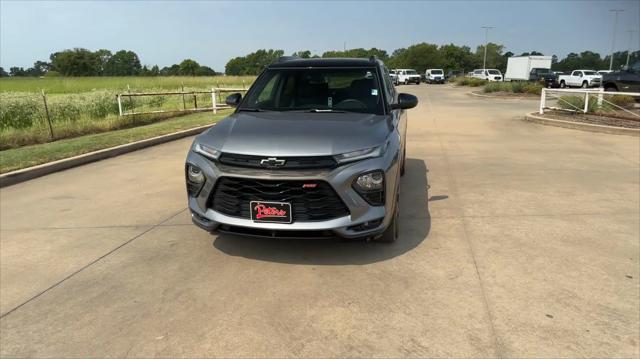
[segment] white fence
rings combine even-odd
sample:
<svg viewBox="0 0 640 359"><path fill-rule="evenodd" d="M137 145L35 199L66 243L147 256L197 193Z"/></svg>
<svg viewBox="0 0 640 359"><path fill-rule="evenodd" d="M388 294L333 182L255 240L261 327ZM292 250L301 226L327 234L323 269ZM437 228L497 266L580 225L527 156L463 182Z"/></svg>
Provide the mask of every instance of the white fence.
<svg viewBox="0 0 640 359"><path fill-rule="evenodd" d="M591 89L562 89L542 88L539 109L539 114L544 114L544 110L556 110L587 113L592 112L598 112L605 109L609 111L618 111L626 115L630 115L634 118L640 118L640 111L637 104L621 104L622 101L615 99L617 95L619 100L622 96L628 96L632 97L637 101L640 97L640 93L634 92L606 92L603 88ZM573 98L577 98L582 100L578 103L569 100Z"/></svg>
<svg viewBox="0 0 640 359"><path fill-rule="evenodd" d="M216 115L218 110L227 109L231 107L226 105L220 95L227 93L247 93L247 88L213 88L209 91L185 91L169 92L125 93L121 93L116 96L118 105L119 116L137 115L158 113L179 112L194 112L211 111ZM130 111L125 111L123 104L123 98L127 98L132 104L135 97L153 97L156 96L182 96L182 109L164 109L135 112L135 106L131 105ZM198 95L210 94L211 100L211 106L198 106ZM187 96L193 100L193 108L187 108Z"/></svg>

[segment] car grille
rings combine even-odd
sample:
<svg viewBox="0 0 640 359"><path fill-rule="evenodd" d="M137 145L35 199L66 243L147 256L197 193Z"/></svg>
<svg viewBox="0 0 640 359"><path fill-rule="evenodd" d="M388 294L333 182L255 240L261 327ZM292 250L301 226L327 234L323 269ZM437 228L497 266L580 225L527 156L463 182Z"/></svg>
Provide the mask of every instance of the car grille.
<svg viewBox="0 0 640 359"><path fill-rule="evenodd" d="M230 216L250 219L250 201L266 201L291 203L292 208L292 221L320 221L332 219L349 215L349 210L333 189L327 182L316 180L262 180L228 177L220 177L217 182L210 200L210 207L216 211Z"/></svg>
<svg viewBox="0 0 640 359"><path fill-rule="evenodd" d="M226 165L241 167L258 168L289 169L321 169L325 168L329 169L334 168L338 165L332 156L287 157L278 157L279 160L285 160L284 164L280 166L275 166L263 165L261 162L269 157L264 156L257 156L226 153L222 153L219 159L219 162Z"/></svg>

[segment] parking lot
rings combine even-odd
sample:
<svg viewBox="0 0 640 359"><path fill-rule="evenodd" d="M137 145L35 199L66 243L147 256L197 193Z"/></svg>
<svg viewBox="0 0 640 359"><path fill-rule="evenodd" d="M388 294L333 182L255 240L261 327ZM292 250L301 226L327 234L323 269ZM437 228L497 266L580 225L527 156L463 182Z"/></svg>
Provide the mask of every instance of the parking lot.
<svg viewBox="0 0 640 359"><path fill-rule="evenodd" d="M640 318L640 139L544 126L523 121L524 113L537 110L536 100L498 100L469 96L467 88L421 84L398 87L421 98L419 106L409 112L407 171L401 187L401 225L399 241L393 244L319 240L274 240L210 235L192 225L186 207L183 162L192 138L179 140L1 189L0 348L1 357L519 357L639 357Z"/></svg>

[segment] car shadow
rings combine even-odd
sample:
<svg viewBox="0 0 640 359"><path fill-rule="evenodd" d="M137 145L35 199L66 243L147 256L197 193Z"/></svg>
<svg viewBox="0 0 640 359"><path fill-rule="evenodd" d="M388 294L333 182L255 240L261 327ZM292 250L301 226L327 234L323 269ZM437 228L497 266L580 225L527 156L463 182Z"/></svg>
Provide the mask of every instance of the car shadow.
<svg viewBox="0 0 640 359"><path fill-rule="evenodd" d="M398 240L393 243L367 242L363 240L322 239L279 239L248 237L225 234L220 234L213 240L213 246L226 254L250 259L291 264L322 265L368 264L390 259L401 255L413 249L422 243L428 236L430 230L431 222L428 205L428 191L427 169L423 160L408 158L406 164L406 172L401 181L400 208L400 230Z"/></svg>

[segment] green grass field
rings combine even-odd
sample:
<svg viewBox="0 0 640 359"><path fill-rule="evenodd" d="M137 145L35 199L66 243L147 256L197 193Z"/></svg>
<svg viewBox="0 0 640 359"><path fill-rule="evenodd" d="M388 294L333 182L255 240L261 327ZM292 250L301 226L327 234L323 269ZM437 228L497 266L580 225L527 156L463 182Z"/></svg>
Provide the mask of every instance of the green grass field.
<svg viewBox="0 0 640 359"><path fill-rule="evenodd" d="M33 78L29 77L15 78L0 78L0 92L33 92L40 93L42 89L48 94L67 94L102 90L127 91L128 87L133 92L139 92L150 89L159 89L169 91L178 91L184 85L186 89L192 90L196 89L209 90L213 87L242 87L244 83L248 87L254 80L256 76L223 76L207 77L170 76L166 77L67 77Z"/></svg>
<svg viewBox="0 0 640 359"><path fill-rule="evenodd" d="M149 114L119 117L118 112L117 94L129 91L133 93L148 92L179 92L184 84L185 91L209 91L214 87L248 88L256 77L217 76L215 77L86 77L70 78L64 77L42 78L0 78L0 151L30 145L144 125L180 115L178 112ZM164 95L149 97L122 98L123 113L158 111L176 111L212 107L212 99L209 93L194 95ZM49 115L53 129L53 137L50 130L41 90L45 91ZM224 94L216 98L219 103L224 102Z"/></svg>

